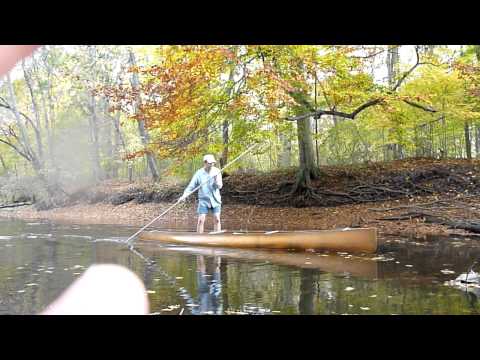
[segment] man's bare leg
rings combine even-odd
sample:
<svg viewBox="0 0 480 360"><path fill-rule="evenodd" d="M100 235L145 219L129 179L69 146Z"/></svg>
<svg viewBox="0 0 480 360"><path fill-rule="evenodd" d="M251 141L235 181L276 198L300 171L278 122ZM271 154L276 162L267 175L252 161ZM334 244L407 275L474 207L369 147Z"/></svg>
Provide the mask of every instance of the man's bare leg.
<svg viewBox="0 0 480 360"><path fill-rule="evenodd" d="M217 232L221 231L221 227L220 214L213 214L214 216L214 231Z"/></svg>
<svg viewBox="0 0 480 360"><path fill-rule="evenodd" d="M204 226L206 215L207 214L200 214L198 218L197 227L197 233L203 233L204 231Z"/></svg>

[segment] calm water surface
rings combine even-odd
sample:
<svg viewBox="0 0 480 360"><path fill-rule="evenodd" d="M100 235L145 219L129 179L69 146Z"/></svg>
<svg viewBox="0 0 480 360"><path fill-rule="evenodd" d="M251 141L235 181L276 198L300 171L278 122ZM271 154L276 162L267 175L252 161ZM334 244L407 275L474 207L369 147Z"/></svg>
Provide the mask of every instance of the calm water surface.
<svg viewBox="0 0 480 360"><path fill-rule="evenodd" d="M480 254L480 240L440 239L433 241L417 242L402 238L387 238L381 254L309 253L218 249L164 245L148 242L136 242L136 249L156 263L150 266L138 256L113 241L130 236L137 228L108 225L72 225L47 222L28 222L0 219L0 314L35 314L41 311L93 263L113 263L123 265L134 271L144 282L148 291L153 314L335 314L477 314L480 308L476 293L464 292L443 284L466 270Z"/></svg>

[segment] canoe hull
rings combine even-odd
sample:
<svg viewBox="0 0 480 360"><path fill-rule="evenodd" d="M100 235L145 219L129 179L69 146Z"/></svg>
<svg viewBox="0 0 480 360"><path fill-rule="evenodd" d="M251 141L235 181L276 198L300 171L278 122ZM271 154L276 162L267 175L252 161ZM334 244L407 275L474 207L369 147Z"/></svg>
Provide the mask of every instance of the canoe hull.
<svg viewBox="0 0 480 360"><path fill-rule="evenodd" d="M315 231L302 231L280 232L271 233L257 232L241 233L199 234L192 232L179 232L145 231L140 234L140 239L196 246L202 246L236 248L292 249L302 250L311 249L338 251L355 252L376 253L378 245L377 238L377 233L375 228L361 228L359 229L329 230Z"/></svg>

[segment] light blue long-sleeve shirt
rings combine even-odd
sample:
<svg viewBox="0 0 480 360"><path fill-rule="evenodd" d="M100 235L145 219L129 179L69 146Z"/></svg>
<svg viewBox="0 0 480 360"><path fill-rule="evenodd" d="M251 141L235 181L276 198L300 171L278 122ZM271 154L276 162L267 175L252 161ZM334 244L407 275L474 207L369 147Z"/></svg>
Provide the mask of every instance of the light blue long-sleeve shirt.
<svg viewBox="0 0 480 360"><path fill-rule="evenodd" d="M208 174L204 168L199 169L194 175L191 180L184 192L184 195L191 193L195 188L201 184L204 184L199 188L198 193L199 205L210 208L215 208L221 205L222 201L221 200L220 189L223 187L222 176L219 169L213 166ZM216 180L213 176L208 182L207 179L217 173Z"/></svg>

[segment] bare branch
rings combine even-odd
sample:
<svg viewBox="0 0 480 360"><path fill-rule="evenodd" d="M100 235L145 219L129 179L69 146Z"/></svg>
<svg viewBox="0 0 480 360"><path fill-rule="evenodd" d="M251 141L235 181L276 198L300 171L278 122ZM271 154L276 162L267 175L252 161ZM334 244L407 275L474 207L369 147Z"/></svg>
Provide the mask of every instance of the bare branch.
<svg viewBox="0 0 480 360"><path fill-rule="evenodd" d="M414 107L421 109L425 111L434 113L438 112L437 110L430 107L424 106L420 104L407 100L404 99L403 101L408 104Z"/></svg>
<svg viewBox="0 0 480 360"><path fill-rule="evenodd" d="M389 49L385 48L375 53L364 56L350 56L350 58L359 59L366 59L377 56L378 55L388 50ZM399 48L402 45L397 45L390 48L391 49Z"/></svg>
<svg viewBox="0 0 480 360"><path fill-rule="evenodd" d="M26 154L19 149L13 144L7 141L0 138L0 142L5 144L9 146L15 150L16 152L27 160L30 161L32 161L32 159Z"/></svg>
<svg viewBox="0 0 480 360"><path fill-rule="evenodd" d="M30 123L35 131L38 131L38 129L31 119L25 114L23 112L19 111L19 113L26 121ZM12 112L16 111L8 104L4 98L0 97L0 99L2 102L0 103L0 107L2 107L11 111Z"/></svg>
<svg viewBox="0 0 480 360"><path fill-rule="evenodd" d="M285 119L291 121L295 121L310 117L319 118L323 115L332 115L350 119L354 119L360 112L370 107L378 104L384 100L380 98L378 98L369 101L363 104L356 109L351 113L347 113L338 111L330 110L320 110L313 112Z"/></svg>

